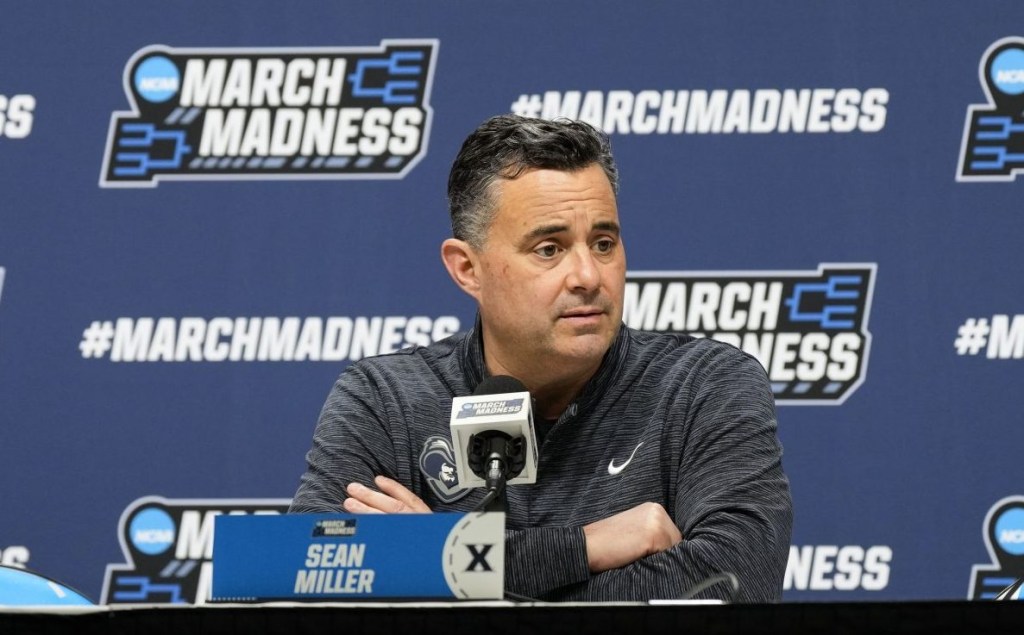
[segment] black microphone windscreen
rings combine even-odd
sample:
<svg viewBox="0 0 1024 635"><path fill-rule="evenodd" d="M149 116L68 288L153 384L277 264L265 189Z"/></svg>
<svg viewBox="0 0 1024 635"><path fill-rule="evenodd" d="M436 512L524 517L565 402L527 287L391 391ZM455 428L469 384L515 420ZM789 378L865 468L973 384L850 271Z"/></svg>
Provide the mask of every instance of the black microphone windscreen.
<svg viewBox="0 0 1024 635"><path fill-rule="evenodd" d="M522 392L526 392L528 390L521 381L513 377L505 375L487 377L477 386L473 394L476 395L483 395Z"/></svg>

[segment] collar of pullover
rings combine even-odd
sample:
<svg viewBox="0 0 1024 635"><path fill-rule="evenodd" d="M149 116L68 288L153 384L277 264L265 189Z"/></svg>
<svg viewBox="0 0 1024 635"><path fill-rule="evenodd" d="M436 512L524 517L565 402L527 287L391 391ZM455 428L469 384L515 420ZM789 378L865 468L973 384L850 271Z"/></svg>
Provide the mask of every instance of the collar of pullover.
<svg viewBox="0 0 1024 635"><path fill-rule="evenodd" d="M618 332L598 369L558 419L560 421L573 417L587 410L611 388L628 353L630 338L629 329L622 323ZM473 328L461 342L461 361L464 373L471 392L475 390L478 384L490 375L485 365L482 335L482 326L479 313L477 313Z"/></svg>

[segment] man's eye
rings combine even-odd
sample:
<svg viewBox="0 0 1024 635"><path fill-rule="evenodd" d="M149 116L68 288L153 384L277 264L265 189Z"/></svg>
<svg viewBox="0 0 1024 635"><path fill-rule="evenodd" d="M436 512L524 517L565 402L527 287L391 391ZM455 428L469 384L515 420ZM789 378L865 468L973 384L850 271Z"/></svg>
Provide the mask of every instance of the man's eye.
<svg viewBox="0 0 1024 635"><path fill-rule="evenodd" d="M544 258L551 258L558 254L558 247L553 244L548 244L540 247L535 250L535 253Z"/></svg>
<svg viewBox="0 0 1024 635"><path fill-rule="evenodd" d="M599 253L609 253L614 248L615 242L609 239L603 239L594 244L596 249Z"/></svg>

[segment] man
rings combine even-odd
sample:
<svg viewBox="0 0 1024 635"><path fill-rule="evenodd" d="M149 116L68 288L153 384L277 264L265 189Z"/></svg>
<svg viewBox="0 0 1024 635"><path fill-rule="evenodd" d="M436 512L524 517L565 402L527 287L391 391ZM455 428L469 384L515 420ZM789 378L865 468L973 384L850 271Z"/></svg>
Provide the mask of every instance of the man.
<svg viewBox="0 0 1024 635"><path fill-rule="evenodd" d="M478 316L473 330L436 343L352 363L338 379L322 411L307 458L309 465L290 509L295 512L386 512L472 511L484 496L484 489L461 490L451 481L450 412L453 397L469 395L488 376L509 375L523 382L533 398L540 446L537 483L507 488L506 591L548 601L617 601L678 598L706 583L699 596L760 603L780 600L791 535L792 511L788 481L782 470L773 397L763 368L754 358L731 346L708 339L636 331L622 325L626 262L616 200L618 176L606 137L585 123L500 116L487 120L465 140L451 171L448 190L454 237L443 242L440 256L455 283L478 302ZM447 452L444 469L437 469L438 451ZM732 575L739 586L712 582Z"/></svg>

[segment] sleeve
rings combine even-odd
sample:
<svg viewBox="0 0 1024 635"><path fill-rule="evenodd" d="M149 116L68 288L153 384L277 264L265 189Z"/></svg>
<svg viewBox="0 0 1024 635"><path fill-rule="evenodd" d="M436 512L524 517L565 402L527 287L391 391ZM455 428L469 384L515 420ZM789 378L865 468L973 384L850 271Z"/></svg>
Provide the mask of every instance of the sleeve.
<svg viewBox="0 0 1024 635"><path fill-rule="evenodd" d="M555 526L506 531L505 583L507 592L538 600L550 591L586 581L591 577L586 551L585 539L582 526Z"/></svg>
<svg viewBox="0 0 1024 635"><path fill-rule="evenodd" d="M307 466L289 509L291 513L332 512L342 511L342 504L346 497L345 489L350 482L372 483L374 477L381 474L395 478L396 466L394 447L388 426L385 421L387 409L380 404L381 398L374 382L358 365L350 365L335 383L320 413L313 437L312 446L306 455Z"/></svg>
<svg viewBox="0 0 1024 635"><path fill-rule="evenodd" d="M687 380L694 398L672 413L669 425L682 426L683 440L675 482L676 493L671 511L684 539L669 550L643 558L627 566L591 576L587 581L557 590L544 599L560 601L637 601L680 598L687 592L728 572L739 582L735 593L725 577L696 594L695 598L717 598L735 602L773 602L780 601L791 536L793 513L789 482L782 469L782 448L778 438L774 398L764 369L756 359L734 348L711 352Z"/></svg>

